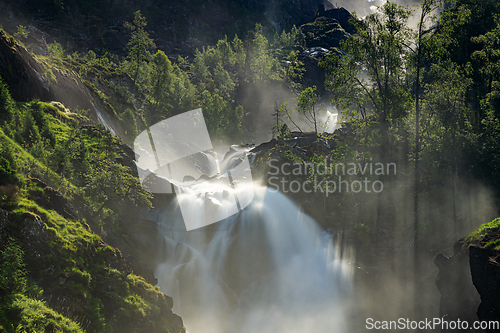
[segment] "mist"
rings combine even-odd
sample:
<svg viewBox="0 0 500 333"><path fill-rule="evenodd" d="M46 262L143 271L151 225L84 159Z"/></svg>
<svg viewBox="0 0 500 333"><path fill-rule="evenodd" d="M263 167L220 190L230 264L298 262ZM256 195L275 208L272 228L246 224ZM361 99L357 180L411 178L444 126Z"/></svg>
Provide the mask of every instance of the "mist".
<svg viewBox="0 0 500 333"><path fill-rule="evenodd" d="M413 166L405 164L405 158L390 160L397 165L397 174L393 177L380 178L384 185L383 191L377 194L369 193L337 192L326 197L324 193L299 194L287 193L309 214L322 226L337 236L336 244L341 247L347 243L354 248L354 255L347 259L354 270L353 279L353 299L355 306L355 311L349 324L349 332L365 332L365 319L370 318L377 320L397 320L404 317L413 320L440 317L440 293L435 284L439 271L434 261L438 253L449 257L454 254L454 244L483 224L498 216L494 194L491 188L476 181L470 176L464 175L458 180L454 192L452 175L446 172L441 172L441 183L439 189L423 192L419 200L418 249L418 259L415 259L414 217L415 211L414 201ZM428 169L425 173L429 176L436 171ZM295 176L289 179L302 181Z"/></svg>
<svg viewBox="0 0 500 333"><path fill-rule="evenodd" d="M249 87L245 92L245 98L243 104L247 106L249 110L252 110L243 121L245 129L251 129L251 135L244 139L255 144L266 142L273 138L273 127L276 121L275 116L276 109L280 107L283 103L286 103L289 111L289 115L280 115L280 122L285 123L292 132L297 131L310 132L314 132L314 124L308 120L296 110L298 93L291 90L281 85L258 85ZM337 115L337 109L331 103L327 95L324 95L321 99L317 106L319 114L319 118L323 118L327 111ZM324 123L320 119L318 125ZM330 127L334 124L327 123Z"/></svg>
<svg viewBox="0 0 500 333"><path fill-rule="evenodd" d="M331 5L337 7L343 7L350 12L356 12L357 16L363 17L370 14L376 12L376 7L382 5L387 1L383 0L327 0ZM418 0L395 0L391 1L401 5L410 6L422 3Z"/></svg>

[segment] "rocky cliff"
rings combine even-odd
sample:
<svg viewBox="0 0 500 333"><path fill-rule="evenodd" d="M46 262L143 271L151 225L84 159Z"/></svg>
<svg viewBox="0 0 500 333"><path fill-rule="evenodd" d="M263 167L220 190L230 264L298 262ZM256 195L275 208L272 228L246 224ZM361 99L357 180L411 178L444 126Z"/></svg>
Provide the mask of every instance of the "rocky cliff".
<svg viewBox="0 0 500 333"><path fill-rule="evenodd" d="M44 57L31 54L13 38L1 31L0 36L0 161L0 331L13 332L17 330L55 332L162 332L181 333L185 331L180 317L172 313L173 300L159 291L150 264L157 252L151 246L157 234L155 223L139 218L141 208L114 200L112 208L121 213L110 216L111 223L103 223L103 217L95 214L84 188L88 184L75 181L70 185L68 169L55 160L55 155L48 159L42 156L60 148L63 155L68 155L70 142L84 146L94 141L96 146L84 148L84 154L93 162L103 148L108 151L99 158L123 171L121 180L130 179L134 173L133 153L125 144L101 127L92 124L97 122L97 113L87 112L91 119L86 118L80 110L84 108L95 111L92 92L88 92L77 73L55 68L44 61ZM40 131L44 138L49 138L37 152L33 147L41 142ZM111 196L114 191L101 188L96 194L106 193ZM108 137L105 149L102 137ZM88 154L91 149L96 153L91 158ZM45 103L33 99L58 102ZM100 202L103 208L106 199Z"/></svg>
<svg viewBox="0 0 500 333"><path fill-rule="evenodd" d="M22 12L31 17L36 26L58 40L63 45L69 44L76 48L93 49L99 53L105 49L115 53L125 54L129 31L122 26L125 21L131 21L134 11L141 10L148 20L148 28L159 49L169 50L169 55L182 54L191 54L194 50L208 44L215 44L217 40L225 35L232 37L235 33L242 37L258 22L268 29L280 33L284 29L288 30L294 25L298 26L315 19L321 0L296 0L292 1L278 0L269 1L251 0L243 0L225 1L221 0L203 1L198 0L176 1L157 1L153 0L143 1L113 1L109 2L93 1L43 1L23 0L14 3L7 1L0 1L0 7L4 13L6 26L4 28L9 29L12 13ZM15 30L15 24L11 27Z"/></svg>
<svg viewBox="0 0 500 333"><path fill-rule="evenodd" d="M42 61L38 61L22 46L15 41L13 37L8 37L4 31L0 31L0 77L8 84L12 97L18 101L29 101L35 98L44 101L51 101L55 100L60 102L71 108L93 110L93 105L85 90L84 86L78 75L74 72L62 71Z"/></svg>

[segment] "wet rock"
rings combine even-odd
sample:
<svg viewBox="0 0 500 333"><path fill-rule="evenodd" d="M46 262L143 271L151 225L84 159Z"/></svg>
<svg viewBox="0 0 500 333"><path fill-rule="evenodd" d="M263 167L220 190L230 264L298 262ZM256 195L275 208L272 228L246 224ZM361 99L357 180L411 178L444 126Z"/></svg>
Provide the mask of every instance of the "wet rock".
<svg viewBox="0 0 500 333"><path fill-rule="evenodd" d="M48 266L50 267L41 270L40 273L41 276L47 275L51 275L54 274L55 270L55 267L52 265Z"/></svg>
<svg viewBox="0 0 500 333"><path fill-rule="evenodd" d="M308 48L303 51L302 51L300 55L311 57L318 59L321 58L329 53L329 50L321 47L310 47L312 48Z"/></svg>
<svg viewBox="0 0 500 333"><path fill-rule="evenodd" d="M64 285L66 281L66 278L62 277L59 277L58 280L59 285Z"/></svg>
<svg viewBox="0 0 500 333"><path fill-rule="evenodd" d="M182 332L186 331L184 329L183 321L181 317L173 313L169 315L169 322L171 327L173 328L174 332Z"/></svg>

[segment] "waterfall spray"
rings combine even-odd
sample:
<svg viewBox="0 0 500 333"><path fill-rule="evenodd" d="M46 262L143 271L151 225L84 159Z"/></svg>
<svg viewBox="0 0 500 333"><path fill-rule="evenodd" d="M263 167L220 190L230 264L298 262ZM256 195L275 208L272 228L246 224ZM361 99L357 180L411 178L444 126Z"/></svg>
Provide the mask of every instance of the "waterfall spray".
<svg viewBox="0 0 500 333"><path fill-rule="evenodd" d="M235 146L224 149L213 149L201 110L197 109L169 118L150 127L136 138L134 148L138 158L137 165L142 187L156 193L177 193L172 206L157 209L151 218L158 221L164 240L159 249L161 262L156 269L160 290L175 299L174 310L182 316L190 333L262 333L347 332L347 316L349 309L351 271L347 261L339 258L330 234L324 232L288 198L282 193L254 184L246 149Z"/></svg>
<svg viewBox="0 0 500 333"><path fill-rule="evenodd" d="M347 318L349 314L349 303L351 291L351 267L347 258L341 259L330 235L319 228L314 220L302 212L292 201L283 194L254 184L255 197L253 203L240 213L212 226L187 232L184 227L177 201L157 214L160 218L160 229L164 236L160 249L162 262L156 269L160 289L175 299L174 310L183 317L187 330L191 333L239 332L243 333L310 332L348 332ZM187 195L178 196L177 200L185 200L190 203L192 211L202 212L207 203Z"/></svg>

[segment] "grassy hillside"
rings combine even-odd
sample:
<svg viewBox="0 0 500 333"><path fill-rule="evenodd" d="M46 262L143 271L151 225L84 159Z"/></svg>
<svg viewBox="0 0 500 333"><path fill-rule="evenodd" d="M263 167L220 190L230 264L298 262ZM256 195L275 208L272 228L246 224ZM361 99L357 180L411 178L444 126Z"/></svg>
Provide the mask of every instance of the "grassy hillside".
<svg viewBox="0 0 500 333"><path fill-rule="evenodd" d="M123 222L117 222L122 205L147 207L151 205L150 196L142 190L131 169L121 164L123 158L118 139L103 129L92 125L84 115L61 111L56 105L35 101L21 103L13 101L6 85L0 81L0 278L0 332L184 332L182 320L171 312L173 300L134 273L131 263L124 258L119 250L106 244L88 225L84 215L98 232L103 229L120 230Z"/></svg>

